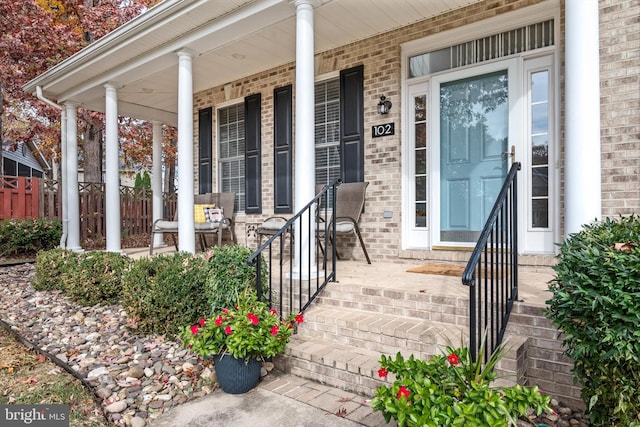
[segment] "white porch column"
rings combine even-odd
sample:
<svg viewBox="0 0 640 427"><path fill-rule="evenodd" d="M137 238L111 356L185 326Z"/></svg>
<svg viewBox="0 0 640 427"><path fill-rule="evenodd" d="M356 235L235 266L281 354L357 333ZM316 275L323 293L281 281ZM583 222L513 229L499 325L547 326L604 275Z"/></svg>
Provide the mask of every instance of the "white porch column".
<svg viewBox="0 0 640 427"><path fill-rule="evenodd" d="M193 92L192 69L192 52L181 50L177 52L179 58L178 89L178 208L179 215L178 224L178 246L180 251L195 253L195 237L193 205L194 201L193 128Z"/></svg>
<svg viewBox="0 0 640 427"><path fill-rule="evenodd" d="M152 156L152 170L151 177L152 199L152 211L153 221L163 218L163 205L162 182L162 123L155 121L153 123ZM158 233L154 235L154 240L152 243L154 248L164 246L163 234Z"/></svg>
<svg viewBox="0 0 640 427"><path fill-rule="evenodd" d="M601 217L601 166L599 64L599 37L598 0L566 0L566 24L565 83L566 87L565 136L565 235L580 231L582 225Z"/></svg>
<svg viewBox="0 0 640 427"><path fill-rule="evenodd" d="M69 102L65 103L66 113L66 135L67 157L62 161L66 163L67 178L66 181L67 186L64 190L67 194L67 214L66 216L68 220L66 249L76 251L81 251L80 240L80 225L79 202L78 175L77 123L77 104Z"/></svg>
<svg viewBox="0 0 640 427"><path fill-rule="evenodd" d="M300 211L315 195L315 172L314 103L315 68L314 63L314 6L318 5L317 0L295 0L296 12L296 70L295 93L295 186L294 200L295 212ZM315 258L315 242L309 240L309 219L308 215L303 215L298 225L301 231L295 239L295 263L294 270L302 275L303 280L310 270L312 277L316 271ZM312 212L311 219L316 216ZM310 225L315 228L315 223Z"/></svg>
<svg viewBox="0 0 640 427"><path fill-rule="evenodd" d="M67 193L68 195L67 157L68 157L67 150L67 115L66 108L61 109L61 157L60 166L61 168L58 186L62 189L61 194L62 220L62 234L60 242L60 246L63 250L67 248L68 224L69 223L68 216L68 200Z"/></svg>
<svg viewBox="0 0 640 427"><path fill-rule="evenodd" d="M112 252L121 252L121 244L120 197L119 164L118 117L118 105L117 86L113 84L109 83L105 85L106 90L105 97L105 117L106 121L105 132L106 143L105 146L105 202L106 210L105 214L106 232L106 250Z"/></svg>

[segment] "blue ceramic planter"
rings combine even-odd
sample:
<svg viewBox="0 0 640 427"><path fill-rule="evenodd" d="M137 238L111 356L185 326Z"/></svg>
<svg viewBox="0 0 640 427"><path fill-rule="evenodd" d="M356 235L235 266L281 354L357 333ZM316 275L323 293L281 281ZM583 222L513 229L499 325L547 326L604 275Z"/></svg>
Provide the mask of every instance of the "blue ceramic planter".
<svg viewBox="0 0 640 427"><path fill-rule="evenodd" d="M213 357L214 364L218 382L223 391L230 394L240 394L245 393L254 388L260 379L261 365L260 361L253 357L247 361L243 359L237 359L228 354L221 354Z"/></svg>

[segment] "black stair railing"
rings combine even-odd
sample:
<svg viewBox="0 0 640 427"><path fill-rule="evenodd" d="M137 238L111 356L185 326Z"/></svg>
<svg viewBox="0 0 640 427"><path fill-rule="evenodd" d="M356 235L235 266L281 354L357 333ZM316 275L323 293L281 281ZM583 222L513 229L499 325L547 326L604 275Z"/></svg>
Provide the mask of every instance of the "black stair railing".
<svg viewBox="0 0 640 427"><path fill-rule="evenodd" d="M513 304L518 295L518 258L517 179L517 173L522 165L517 162L512 165L465 269L462 278L463 284L469 286L470 305L469 310L470 330L469 347L473 361L477 360L479 351L484 348L483 361L487 360L489 356L502 342Z"/></svg>
<svg viewBox="0 0 640 427"><path fill-rule="evenodd" d="M271 307L277 310L281 317L286 317L290 314L304 312L319 293L330 281L336 281L336 251L334 245L330 245L331 237L335 240L335 227L329 227L335 220L335 210L328 208L335 205L335 188L342 183L339 179L326 186L304 207L290 219L249 257L248 264L256 267L256 289L259 297L267 300ZM263 283L260 272L265 267L267 271L266 283Z"/></svg>

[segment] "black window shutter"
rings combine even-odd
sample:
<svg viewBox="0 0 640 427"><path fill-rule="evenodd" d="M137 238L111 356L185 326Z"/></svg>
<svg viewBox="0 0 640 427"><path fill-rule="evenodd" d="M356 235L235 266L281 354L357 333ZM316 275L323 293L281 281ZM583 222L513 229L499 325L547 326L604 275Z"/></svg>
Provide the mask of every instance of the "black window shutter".
<svg viewBox="0 0 640 427"><path fill-rule="evenodd" d="M363 105L364 65L340 71L340 123L341 165L341 176L344 182L364 182L364 109Z"/></svg>
<svg viewBox="0 0 640 427"><path fill-rule="evenodd" d="M261 94L259 93L245 97L244 108L245 106L245 196L246 198L245 213L261 213L261 195L262 191L261 186Z"/></svg>
<svg viewBox="0 0 640 427"><path fill-rule="evenodd" d="M198 115L198 171L199 193L203 194L212 192L212 108L210 107L205 109L199 110Z"/></svg>
<svg viewBox="0 0 640 427"><path fill-rule="evenodd" d="M292 128L292 85L274 89L274 204L274 213L293 213L292 181L292 157L293 145L292 137L293 133Z"/></svg>

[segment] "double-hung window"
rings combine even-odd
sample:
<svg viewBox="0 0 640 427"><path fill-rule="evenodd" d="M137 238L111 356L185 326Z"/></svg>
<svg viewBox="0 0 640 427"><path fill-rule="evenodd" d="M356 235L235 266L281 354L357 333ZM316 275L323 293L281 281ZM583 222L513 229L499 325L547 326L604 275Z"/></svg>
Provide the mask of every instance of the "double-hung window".
<svg viewBox="0 0 640 427"><path fill-rule="evenodd" d="M315 163L316 185L322 185L330 184L336 179L340 177L340 86L338 78L328 80L316 83L315 88Z"/></svg>
<svg viewBox="0 0 640 427"><path fill-rule="evenodd" d="M219 169L220 189L223 192L234 192L236 195L236 204L235 208L236 212L245 210L245 123L244 104L240 103L231 106L220 108L218 114Z"/></svg>

